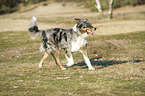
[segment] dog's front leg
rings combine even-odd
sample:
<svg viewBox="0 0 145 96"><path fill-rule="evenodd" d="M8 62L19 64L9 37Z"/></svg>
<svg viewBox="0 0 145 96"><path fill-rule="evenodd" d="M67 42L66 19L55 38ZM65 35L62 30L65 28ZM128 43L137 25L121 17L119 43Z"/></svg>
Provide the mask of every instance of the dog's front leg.
<svg viewBox="0 0 145 96"><path fill-rule="evenodd" d="M87 51L87 47L85 46L83 46L80 50L81 54L82 53L86 63L90 71L91 70L95 70L95 68L93 68L90 61L88 57Z"/></svg>
<svg viewBox="0 0 145 96"><path fill-rule="evenodd" d="M51 53L57 65L59 65L59 68L62 70L66 70L66 68L65 68L60 64L59 57L59 51L55 52L53 52Z"/></svg>
<svg viewBox="0 0 145 96"><path fill-rule="evenodd" d="M71 52L69 48L67 48L66 50L65 48L66 55L65 56L67 60L68 61L67 66L71 66L75 63L74 62Z"/></svg>

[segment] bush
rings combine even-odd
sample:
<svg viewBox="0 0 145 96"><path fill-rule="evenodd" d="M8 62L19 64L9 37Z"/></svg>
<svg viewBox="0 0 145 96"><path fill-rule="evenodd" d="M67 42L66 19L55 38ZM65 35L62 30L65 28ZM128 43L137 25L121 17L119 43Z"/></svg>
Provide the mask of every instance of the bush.
<svg viewBox="0 0 145 96"><path fill-rule="evenodd" d="M114 8L118 8L123 6L132 5L132 6L141 5L145 4L145 0L114 0ZM95 0L86 0L88 1L84 0L83 1L86 1L84 5L86 8L90 8L92 12L93 11L98 11L96 10L95 9L94 5L96 5L96 4ZM109 1L111 0L100 0L101 6L103 11L104 10L109 8ZM81 1L83 0L74 0L77 1Z"/></svg>
<svg viewBox="0 0 145 96"><path fill-rule="evenodd" d="M46 1L48 0L29 0L26 2L34 4Z"/></svg>
<svg viewBox="0 0 145 96"><path fill-rule="evenodd" d="M16 11L19 10L18 5L18 3L21 3L21 0L1 0L0 3L0 14L11 13Z"/></svg>
<svg viewBox="0 0 145 96"><path fill-rule="evenodd" d="M19 10L19 6L17 6L21 3L23 3L25 6L29 3L34 4L39 3L43 1L48 1L46 0L27 0L27 2L24 0L0 0L0 14L2 14L11 13Z"/></svg>

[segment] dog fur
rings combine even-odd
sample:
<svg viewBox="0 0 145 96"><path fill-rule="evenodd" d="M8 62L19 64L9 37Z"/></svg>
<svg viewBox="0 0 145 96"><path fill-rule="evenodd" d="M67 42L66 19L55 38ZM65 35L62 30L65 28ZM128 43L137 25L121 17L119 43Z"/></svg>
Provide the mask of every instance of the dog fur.
<svg viewBox="0 0 145 96"><path fill-rule="evenodd" d="M66 54L65 56L67 60L68 61L67 66L71 66L75 63L74 62L71 51L72 52L76 52L78 51L82 53L86 63L88 66L89 70L95 70L92 66L87 54L87 39L90 33L91 34L95 34L91 31L96 30L96 27L92 26L91 22L89 20L85 19L81 19L75 18L75 19L77 23L74 27L69 29L55 28L44 30L39 30L38 26L37 25L37 18L33 16L30 22L29 27L28 29L30 33L37 35L35 36L40 36L42 37L42 41L40 49L43 51L44 51L44 55L42 59L41 59L39 64L39 68L43 67L42 66L43 61L51 54L53 57L57 65L59 65L59 67L61 70L65 70L67 68L65 68L60 64L59 59L59 53L60 49L64 49Z"/></svg>

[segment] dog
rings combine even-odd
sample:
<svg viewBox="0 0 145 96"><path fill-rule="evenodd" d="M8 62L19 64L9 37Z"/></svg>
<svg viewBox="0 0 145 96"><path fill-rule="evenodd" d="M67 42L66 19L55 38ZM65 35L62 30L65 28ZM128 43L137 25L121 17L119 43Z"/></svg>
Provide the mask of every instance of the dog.
<svg viewBox="0 0 145 96"><path fill-rule="evenodd" d="M68 61L67 66L71 66L75 63L74 62L71 51L72 52L75 52L80 51L78 52L82 53L89 70L95 70L95 68L93 68L90 61L88 57L87 50L87 39L90 34L94 34L93 30L95 31L97 28L93 26L89 20L87 19L81 19L77 18L73 19L75 20L77 24L72 28L68 29L57 28L53 28L45 30L39 30L38 26L37 25L37 18L33 16L30 22L28 30L31 33L42 37L42 41L40 49L43 51L44 51L44 55L40 61L39 66L40 69L42 66L43 61L49 56L47 55L52 55L54 59L56 64L58 65L61 70L67 70L60 64L59 57L59 53L60 49L64 49L66 54L65 55L65 56L67 60Z"/></svg>

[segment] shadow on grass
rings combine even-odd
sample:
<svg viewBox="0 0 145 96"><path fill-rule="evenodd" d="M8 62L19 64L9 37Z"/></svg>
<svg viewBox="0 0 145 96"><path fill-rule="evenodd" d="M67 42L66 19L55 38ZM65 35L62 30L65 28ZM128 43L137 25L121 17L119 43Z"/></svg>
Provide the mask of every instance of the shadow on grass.
<svg viewBox="0 0 145 96"><path fill-rule="evenodd" d="M90 59L91 63L93 66L94 67L97 69L102 69L102 68L110 66L115 65L121 64L129 62L135 63L140 62L145 62L145 60L135 60L123 61L109 60L104 60L102 61L98 60L102 57L97 57L99 58L94 58ZM84 61L82 61L78 63L73 65L74 66L70 66L75 69L79 68L83 69L88 68L88 67Z"/></svg>

